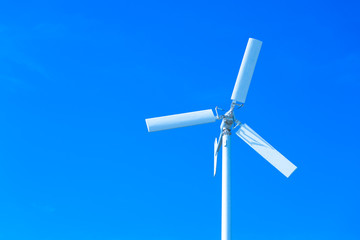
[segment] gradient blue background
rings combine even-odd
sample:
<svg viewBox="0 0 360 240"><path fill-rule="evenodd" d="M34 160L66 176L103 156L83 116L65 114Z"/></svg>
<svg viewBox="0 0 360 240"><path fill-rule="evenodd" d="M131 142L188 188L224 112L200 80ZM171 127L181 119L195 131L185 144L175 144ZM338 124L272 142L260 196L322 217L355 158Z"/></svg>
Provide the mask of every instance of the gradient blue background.
<svg viewBox="0 0 360 240"><path fill-rule="evenodd" d="M279 1L59 1L1 1L0 13L0 240L60 240L87 239L91 240L148 239L220 239L221 174L213 178L213 140L219 133L219 123L147 134L145 118L218 107L229 108L232 91L248 38L252 37L264 41L245 107L235 113L240 121L245 122L299 167L288 180L233 134L232 149L232 239L272 239L277 240L314 239L360 239L359 143L360 101L360 32L359 4L355 1L307 1Z"/></svg>

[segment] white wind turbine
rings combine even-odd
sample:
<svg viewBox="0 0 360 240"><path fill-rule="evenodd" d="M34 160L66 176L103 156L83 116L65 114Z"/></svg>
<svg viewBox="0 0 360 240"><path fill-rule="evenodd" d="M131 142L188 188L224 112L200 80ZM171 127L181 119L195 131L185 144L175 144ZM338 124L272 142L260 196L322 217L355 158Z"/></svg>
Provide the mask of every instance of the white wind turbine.
<svg viewBox="0 0 360 240"><path fill-rule="evenodd" d="M236 134L271 164L287 177L289 177L297 167L275 149L247 125L242 123L235 118L234 114L234 110L236 106L242 107L245 101L251 80L262 44L262 42L258 40L250 38L247 45L231 98L232 101L230 109L223 115L219 115L217 111L219 107L215 107L216 117L211 109L200 111L186 113L146 119L148 131L152 132L170 129L209 123L222 119L220 127L221 131L219 140L215 139L214 148L214 177L216 173L217 155L222 145L222 190L221 235L221 240L230 240L230 158L231 130L239 127Z"/></svg>

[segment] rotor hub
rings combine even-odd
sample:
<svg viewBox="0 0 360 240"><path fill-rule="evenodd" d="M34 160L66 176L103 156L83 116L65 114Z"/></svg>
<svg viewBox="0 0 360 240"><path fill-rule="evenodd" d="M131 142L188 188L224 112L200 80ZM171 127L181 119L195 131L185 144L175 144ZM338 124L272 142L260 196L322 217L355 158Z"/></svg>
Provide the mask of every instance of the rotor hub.
<svg viewBox="0 0 360 240"><path fill-rule="evenodd" d="M233 125L235 121L235 117L234 114L233 109L231 109L226 113L224 113L226 114L222 116L223 119L221 125L220 124L220 128L222 131L226 130L230 132Z"/></svg>

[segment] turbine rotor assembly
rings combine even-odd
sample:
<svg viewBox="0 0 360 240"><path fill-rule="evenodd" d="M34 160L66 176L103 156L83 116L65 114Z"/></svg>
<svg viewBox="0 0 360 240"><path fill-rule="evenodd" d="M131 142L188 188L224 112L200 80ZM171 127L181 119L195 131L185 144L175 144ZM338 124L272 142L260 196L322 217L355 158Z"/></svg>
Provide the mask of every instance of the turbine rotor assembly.
<svg viewBox="0 0 360 240"><path fill-rule="evenodd" d="M215 109L216 117L211 109L206 110L166 116L146 119L148 131L152 132L190 126L214 122L217 120L222 120L220 127L220 133L219 140L215 137L214 148L214 177L216 174L218 152L222 146L222 204L221 227L221 240L230 240L231 233L230 228L230 160L231 130L237 128L236 135L239 137L285 176L288 177L295 171L297 167L287 159L268 143L246 124L244 124L235 118L234 111L236 107L240 108L244 105L257 60L262 46L262 42L258 40L250 38L247 45L236 81L231 98L232 102L229 110L223 115L218 115L218 110L225 111L217 107Z"/></svg>

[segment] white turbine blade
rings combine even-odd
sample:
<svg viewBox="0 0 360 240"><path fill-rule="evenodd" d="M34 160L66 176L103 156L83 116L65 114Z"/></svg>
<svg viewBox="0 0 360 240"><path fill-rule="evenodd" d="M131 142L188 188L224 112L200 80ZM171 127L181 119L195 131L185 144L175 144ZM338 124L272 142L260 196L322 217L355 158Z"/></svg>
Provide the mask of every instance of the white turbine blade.
<svg viewBox="0 0 360 240"><path fill-rule="evenodd" d="M218 144L217 142L217 138L215 138L214 147L214 176L216 175L217 161L217 152L218 154L217 150L217 146Z"/></svg>
<svg viewBox="0 0 360 240"><path fill-rule="evenodd" d="M216 175L217 163L217 159L218 153L222 144L222 136L223 136L221 132L219 139L219 140L218 142L216 137L215 139L214 146L214 176Z"/></svg>
<svg viewBox="0 0 360 240"><path fill-rule="evenodd" d="M238 102L245 103L246 98L255 67L260 51L262 45L261 41L255 39L249 38L247 46L243 57L242 62L237 78L234 89L232 94L231 99Z"/></svg>
<svg viewBox="0 0 360 240"><path fill-rule="evenodd" d="M283 174L287 177L289 177L297 167L287 159L281 154L262 138L246 124L242 124L240 128L236 133L236 134L250 146Z"/></svg>
<svg viewBox="0 0 360 240"><path fill-rule="evenodd" d="M213 113L211 109L207 109L209 110L198 111L180 114L166 116L162 117L152 118L146 119L146 121L147 127L149 132L152 132L164 130L177 128L190 126L208 123L215 122L216 118Z"/></svg>

